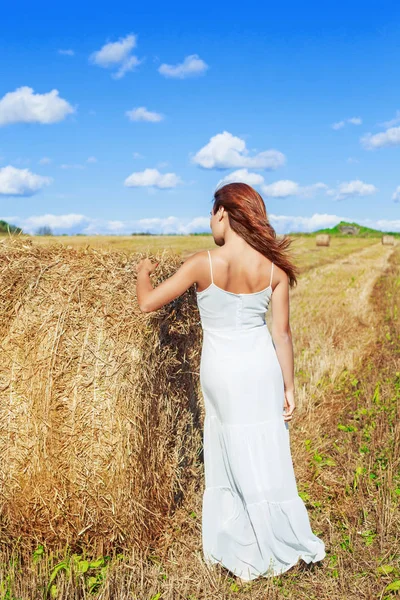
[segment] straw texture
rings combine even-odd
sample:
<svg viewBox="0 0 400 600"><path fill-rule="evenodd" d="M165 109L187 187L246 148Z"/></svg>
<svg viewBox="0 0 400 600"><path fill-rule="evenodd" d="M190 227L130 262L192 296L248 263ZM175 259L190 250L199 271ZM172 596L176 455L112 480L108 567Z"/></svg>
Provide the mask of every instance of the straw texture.
<svg viewBox="0 0 400 600"><path fill-rule="evenodd" d="M146 547L155 543L188 489L201 483L202 464L198 457L203 421L198 379L200 339L199 317L193 288L155 313L144 314L139 310L135 294L135 263L145 255L72 248L56 244L40 247L25 239L9 239L0 243L0 338L1 342L0 381L0 532L4 540L21 536L27 540L46 542L48 547L66 543L106 552L113 548ZM156 273L151 276L154 285L172 274L182 263L179 257L165 251L150 259L161 261Z"/></svg>

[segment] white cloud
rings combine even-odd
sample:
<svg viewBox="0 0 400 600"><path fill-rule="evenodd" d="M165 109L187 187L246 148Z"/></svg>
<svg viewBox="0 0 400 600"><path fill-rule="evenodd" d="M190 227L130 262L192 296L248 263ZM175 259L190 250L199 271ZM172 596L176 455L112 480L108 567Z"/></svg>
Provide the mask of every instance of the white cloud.
<svg viewBox="0 0 400 600"><path fill-rule="evenodd" d="M347 123L348 122L354 125L361 125L362 123L362 119L359 117L353 117L348 119L347 118Z"/></svg>
<svg viewBox="0 0 400 600"><path fill-rule="evenodd" d="M124 184L127 187L155 187L161 189L174 188L182 182L181 178L174 173L168 173L162 174L156 169L147 168L142 172L135 172L126 178Z"/></svg>
<svg viewBox="0 0 400 600"><path fill-rule="evenodd" d="M377 148L393 146L400 145L400 127L393 127L388 129L384 132L373 135L369 133L362 137L360 141L364 148L368 150L378 149Z"/></svg>
<svg viewBox="0 0 400 600"><path fill-rule="evenodd" d="M132 70L142 62L136 56L131 55L131 51L136 47L137 36L130 34L125 37L120 39L116 42L111 42L107 43L99 50L92 53L89 58L89 62L104 68L114 68L118 67L118 69L113 75L114 78L119 79L123 77L125 73Z"/></svg>
<svg viewBox="0 0 400 600"><path fill-rule="evenodd" d="M320 182L306 186L301 186L296 182L289 180L280 180L270 184L261 186L261 190L264 195L268 197L281 198L292 196L296 196L311 197L320 190L327 190L328 186L324 183Z"/></svg>
<svg viewBox="0 0 400 600"><path fill-rule="evenodd" d="M69 230L79 225L86 223L90 220L83 215L77 214L58 215L48 214L38 216L33 216L29 217L23 221L24 225L23 230L32 233L40 226L48 226L53 230L59 230L62 232Z"/></svg>
<svg viewBox="0 0 400 600"><path fill-rule="evenodd" d="M24 219L13 216L5 216L1 218L20 227L27 233L34 233L39 226L47 225L56 233L85 233L89 235L104 234L129 234L133 232L147 232L155 234L184 234L210 232L209 217L205 216L200 216L187 219L171 216L164 218L145 218L137 220L118 221L93 218L78 214L55 215L47 214L39 216L34 216ZM322 228L333 227L341 221L354 222L383 231L400 231L400 219L394 220L381 220L359 219L352 216L340 216L333 214L324 214L316 213L311 216L302 216L280 215L269 213L269 220L277 233L304 232L311 232Z"/></svg>
<svg viewBox="0 0 400 600"><path fill-rule="evenodd" d="M343 218L336 215L323 214L315 213L310 217L282 215L269 214L269 220L277 233L302 232L310 232L325 228L332 227L338 224Z"/></svg>
<svg viewBox="0 0 400 600"><path fill-rule="evenodd" d="M192 159L192 162L206 169L252 168L259 169L276 169L285 164L285 155L274 149L260 152L253 156L248 156L249 152L243 139L237 137L226 131L216 135L211 138L208 144L199 150Z"/></svg>
<svg viewBox="0 0 400 600"><path fill-rule="evenodd" d="M344 127L345 123L344 121L340 121L340 122L333 123L331 126L333 130L338 130Z"/></svg>
<svg viewBox="0 0 400 600"><path fill-rule="evenodd" d="M33 173L27 169L18 169L10 165L0 169L0 195L13 196L31 196L47 185L49 185L53 180L49 177L44 177Z"/></svg>
<svg viewBox="0 0 400 600"><path fill-rule="evenodd" d="M135 69L138 65L140 65L142 61L140 61L136 56L132 56L122 63L120 67L116 73L112 74L113 79L119 79L123 77L126 73L131 71Z"/></svg>
<svg viewBox="0 0 400 600"><path fill-rule="evenodd" d="M281 180L271 184L262 186L262 192L265 196L270 197L286 197L290 196L297 195L299 191L299 186L296 182L289 180Z"/></svg>
<svg viewBox="0 0 400 600"><path fill-rule="evenodd" d="M393 194L392 199L395 202L400 202L400 186L398 186Z"/></svg>
<svg viewBox="0 0 400 600"><path fill-rule="evenodd" d="M256 186L260 185L264 183L264 177L259 174L250 172L246 169L240 169L233 172L226 176L218 182L217 187L223 184L234 182L242 182L247 184L251 186Z"/></svg>
<svg viewBox="0 0 400 600"><path fill-rule="evenodd" d="M396 113L395 117L393 119L382 123L381 125L386 128L390 128L400 123L400 110L397 110Z"/></svg>
<svg viewBox="0 0 400 600"><path fill-rule="evenodd" d="M35 94L33 89L24 85L13 92L6 93L0 100L0 126L8 124L20 122L31 123L36 122L44 124L54 123L63 120L67 115L75 112L75 109L65 100L59 97L59 91L54 89L47 93L43 94Z"/></svg>
<svg viewBox="0 0 400 600"><path fill-rule="evenodd" d="M332 129L337 130L341 129L346 125L344 124L349 123L355 125L361 125L363 120L359 117L353 117L334 123L331 125Z"/></svg>
<svg viewBox="0 0 400 600"><path fill-rule="evenodd" d="M217 188L222 184L233 182L243 182L255 187L259 187L264 196L269 197L282 198L292 196L312 197L320 190L326 191L329 187L325 184L320 182L306 186L301 186L296 182L289 180L280 180L270 184L266 184L263 176L259 174L250 172L246 169L240 169L231 173L222 179L217 184Z"/></svg>
<svg viewBox="0 0 400 600"><path fill-rule="evenodd" d="M38 164L45 165L50 164L52 161L53 160L48 157L42 157L38 162L40 163Z"/></svg>
<svg viewBox="0 0 400 600"><path fill-rule="evenodd" d="M120 38L118 42L111 42L106 44L98 51L93 52L90 56L90 61L102 67L107 67L114 66L126 60L129 56L132 49L136 47L136 41L137 39L135 35L130 34L124 38Z"/></svg>
<svg viewBox="0 0 400 600"><path fill-rule="evenodd" d="M348 163L351 164L358 164L359 162L359 160L353 157L349 157L347 160Z"/></svg>
<svg viewBox="0 0 400 600"><path fill-rule="evenodd" d="M381 219L375 221L368 219L364 219L366 220L359 221L359 224L379 230L385 232L400 232L400 219L395 220Z"/></svg>
<svg viewBox="0 0 400 600"><path fill-rule="evenodd" d="M341 200L345 199L349 197L362 197L366 196L371 195L377 192L378 190L374 185L365 183L360 180L352 180L354 181L344 182L339 185L336 190L332 189L327 191L327 194L333 197L334 200Z"/></svg>
<svg viewBox="0 0 400 600"><path fill-rule="evenodd" d="M142 153L137 152L134 152L133 154L133 158L136 159L141 159L145 157L141 154Z"/></svg>
<svg viewBox="0 0 400 600"><path fill-rule="evenodd" d="M175 65L162 64L158 70L160 73L166 77L183 79L190 76L195 76L204 74L208 68L208 65L196 54L192 54L194 55L187 56L182 63Z"/></svg>
<svg viewBox="0 0 400 600"><path fill-rule="evenodd" d="M162 114L155 112L148 111L145 107L139 107L125 112L131 121L137 121L158 122L164 119Z"/></svg>
<svg viewBox="0 0 400 600"><path fill-rule="evenodd" d="M69 56L74 56L75 53L74 50L70 49L64 49L66 50L60 49L58 51L59 54Z"/></svg>
<svg viewBox="0 0 400 600"><path fill-rule="evenodd" d="M88 157L87 162L88 163L97 163L97 158L93 156L89 156L91 157Z"/></svg>

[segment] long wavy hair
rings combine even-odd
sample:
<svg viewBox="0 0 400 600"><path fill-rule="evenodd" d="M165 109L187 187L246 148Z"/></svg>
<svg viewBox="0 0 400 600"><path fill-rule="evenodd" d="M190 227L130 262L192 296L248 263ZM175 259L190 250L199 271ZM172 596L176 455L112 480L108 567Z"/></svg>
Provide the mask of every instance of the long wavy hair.
<svg viewBox="0 0 400 600"><path fill-rule="evenodd" d="M269 221L264 201L260 194L248 184L240 182L236 182L223 185L214 192L213 213L215 214L221 205L227 211L230 227L250 245L285 271L288 276L290 288L297 284L298 268L294 265L288 254L288 249L293 240L288 237L277 238L276 233Z"/></svg>

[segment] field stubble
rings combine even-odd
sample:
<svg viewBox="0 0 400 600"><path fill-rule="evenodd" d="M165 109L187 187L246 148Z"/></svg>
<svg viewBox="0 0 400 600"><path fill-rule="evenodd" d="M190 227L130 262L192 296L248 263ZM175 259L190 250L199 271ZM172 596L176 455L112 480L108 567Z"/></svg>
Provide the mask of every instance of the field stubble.
<svg viewBox="0 0 400 600"><path fill-rule="evenodd" d="M176 407L165 397L157 403L157 387L153 399L158 410L170 410L169 418L153 429L152 460L144 475L162 498L167 471L155 481L153 470L166 463L170 476L184 468L192 472L178 478L183 489L181 498L169 518L157 523L157 535L148 548L138 548L112 560L101 577L93 566L82 573L79 566L61 569L54 581L57 585L57 598L87 598L88 576L98 576L98 599L168 600L172 599L203 600L231 598L325 600L393 598L400 577L398 532L400 528L398 505L400 496L398 403L400 391L400 327L398 316L400 247L388 248L376 243L351 252L342 252L329 264L315 268L306 265L298 287L292 291L291 318L296 357L296 382L298 410L290 426L292 450L300 493L307 505L314 531L326 541L328 555L322 564L309 567L299 564L282 577L242 584L219 566L210 570L203 564L201 556L201 502L203 486L198 429L188 445L188 436L182 452L174 453L173 444L166 446L161 435L170 435L183 446L182 430L169 431L165 425L185 414L181 399ZM0 572L1 585L13 589L11 598L36 600L54 571L56 555L50 560L42 559L33 564L28 550L22 544L17 559ZM183 309L183 303L142 322L156 348L151 359L161 350L150 332ZM128 335L122 347L117 345L99 358L109 361L132 341ZM87 361L98 364L100 345L91 348ZM3 546L3 565L13 557L9 542ZM122 308L121 297L110 312L133 310L134 304ZM186 320L174 324L184 338ZM97 266L112 266L112 259L102 257ZM143 407L130 406L136 419ZM104 299L107 285L111 285L112 277L100 288ZM195 372L198 356L195 352L190 368ZM149 419L146 428L149 434L156 421ZM61 365L68 366L67 354L61 354ZM32 280L44 277L43 265ZM80 282L90 277L89 270L81 273ZM41 392L50 401L48 389L46 384ZM175 370L183 354L175 354ZM110 405L105 402L103 416L109 414ZM105 442L99 429L98 442ZM27 561L21 571L21 556ZM99 331L109 335L103 324ZM3 325L3 339L9 325ZM54 279L49 285L54 294ZM166 349L169 353L175 345L171 344ZM100 417L96 422L101 429L102 421ZM20 419L30 417L25 411ZM58 330L64 330L62 319ZM48 327L45 320L43 334Z"/></svg>

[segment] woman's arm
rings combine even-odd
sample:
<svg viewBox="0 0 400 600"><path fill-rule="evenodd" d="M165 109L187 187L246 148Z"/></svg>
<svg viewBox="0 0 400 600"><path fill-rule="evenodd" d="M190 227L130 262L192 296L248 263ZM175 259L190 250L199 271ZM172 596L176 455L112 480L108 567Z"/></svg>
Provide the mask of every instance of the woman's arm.
<svg viewBox="0 0 400 600"><path fill-rule="evenodd" d="M276 352L281 368L283 376L285 392L285 405L286 411L285 416L285 420L290 420L295 407L294 398L294 360L292 338L289 320L289 283L287 275L285 274L275 287L272 297L272 323L271 332Z"/></svg>
<svg viewBox="0 0 400 600"><path fill-rule="evenodd" d="M154 289L150 279L150 273L157 267L148 259L142 259L137 266L137 281L136 288L137 298L140 309L144 312L150 312L155 311L184 293L189 287L198 281L199 266L201 262L200 253L196 253L188 258L172 276L162 282Z"/></svg>

